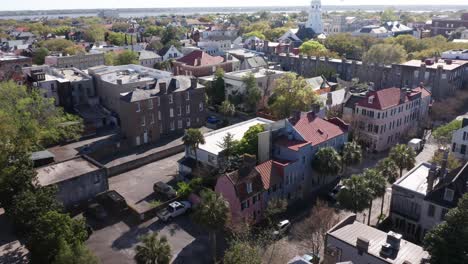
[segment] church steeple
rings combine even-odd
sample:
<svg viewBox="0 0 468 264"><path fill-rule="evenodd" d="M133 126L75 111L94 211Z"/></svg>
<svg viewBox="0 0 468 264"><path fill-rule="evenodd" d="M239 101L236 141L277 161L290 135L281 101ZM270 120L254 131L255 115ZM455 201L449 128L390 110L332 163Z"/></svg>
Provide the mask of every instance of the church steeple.
<svg viewBox="0 0 468 264"><path fill-rule="evenodd" d="M307 22L306 23L306 28L309 28L313 30L316 34L320 34L323 33L323 26L321 14L321 0L312 0L309 12L309 17Z"/></svg>

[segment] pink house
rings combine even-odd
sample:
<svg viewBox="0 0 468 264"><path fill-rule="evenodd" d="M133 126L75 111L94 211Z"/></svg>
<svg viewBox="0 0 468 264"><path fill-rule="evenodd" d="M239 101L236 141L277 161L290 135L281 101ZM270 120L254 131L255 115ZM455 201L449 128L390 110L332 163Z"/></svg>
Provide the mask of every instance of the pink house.
<svg viewBox="0 0 468 264"><path fill-rule="evenodd" d="M405 88L397 88L393 87L369 92L364 96L360 98L350 98L354 105L346 104L343 111L344 119L351 122L355 136L371 150L382 151L387 149L398 143L404 136L413 134L418 129L420 122L425 120L429 111L431 100L431 93L423 87L418 87L413 89Z"/></svg>

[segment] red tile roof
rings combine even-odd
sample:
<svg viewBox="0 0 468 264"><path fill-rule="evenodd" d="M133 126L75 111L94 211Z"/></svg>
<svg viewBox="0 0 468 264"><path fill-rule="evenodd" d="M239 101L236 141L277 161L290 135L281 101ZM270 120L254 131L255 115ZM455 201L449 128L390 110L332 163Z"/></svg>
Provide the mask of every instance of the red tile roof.
<svg viewBox="0 0 468 264"><path fill-rule="evenodd" d="M285 165L282 160L282 162L280 162L272 160L269 160L256 166L256 168L255 168L261 176L261 177L263 184L264 189L267 190L272 186L281 182L282 178L284 175L284 167Z"/></svg>
<svg viewBox="0 0 468 264"><path fill-rule="evenodd" d="M292 126L293 125L296 130L304 139L308 143L314 146L322 143L333 138L343 134L347 131L347 127L337 125L333 123L316 116L312 111L308 113L301 113L300 117L295 117L288 119Z"/></svg>
<svg viewBox="0 0 468 264"><path fill-rule="evenodd" d="M184 63L191 66L198 66L215 65L224 62L224 58L220 56L216 56L216 57L210 55L202 51L196 50L192 52L183 57L178 59L177 61L180 62Z"/></svg>
<svg viewBox="0 0 468 264"><path fill-rule="evenodd" d="M401 104L400 97L402 91L400 88L392 87L393 88L388 88L377 91L370 92L366 97L360 100L357 104L363 107L381 110L387 109ZM415 99L417 95L421 94L423 98L431 94L424 88L418 87L419 88L412 89L410 93L405 93L404 98L404 102L406 102ZM375 96L371 103L369 103L368 97Z"/></svg>

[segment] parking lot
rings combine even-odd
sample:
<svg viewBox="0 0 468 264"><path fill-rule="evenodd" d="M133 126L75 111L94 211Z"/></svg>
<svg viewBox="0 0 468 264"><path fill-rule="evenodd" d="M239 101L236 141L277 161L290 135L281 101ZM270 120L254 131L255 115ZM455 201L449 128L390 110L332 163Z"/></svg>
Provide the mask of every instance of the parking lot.
<svg viewBox="0 0 468 264"><path fill-rule="evenodd" d="M155 162L154 162L133 170L109 178L109 190L115 190L124 197L127 203L139 211L145 211L151 208L151 201L158 200L153 191L153 184L159 181L165 182L169 182L173 181L178 172L178 165L177 161L184 156L183 152Z"/></svg>
<svg viewBox="0 0 468 264"><path fill-rule="evenodd" d="M134 263L135 248L139 241L139 237L153 232L166 236L171 247L171 252L173 256L173 263L209 263L210 256L205 252L209 252L209 240L208 235L192 222L189 215L182 215L170 222L165 223L154 218L142 223L136 223L129 218L120 219L112 223L111 219L106 227L98 230L95 230L86 243L90 249L100 260L104 264L121 264Z"/></svg>

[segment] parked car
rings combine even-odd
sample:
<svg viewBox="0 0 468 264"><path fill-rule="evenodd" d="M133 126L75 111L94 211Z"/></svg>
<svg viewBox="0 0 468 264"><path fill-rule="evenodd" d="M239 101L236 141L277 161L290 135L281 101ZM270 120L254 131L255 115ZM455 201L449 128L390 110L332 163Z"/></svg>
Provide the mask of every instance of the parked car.
<svg viewBox="0 0 468 264"><path fill-rule="evenodd" d="M112 213L120 213L128 209L128 207L124 197L122 196L117 192L113 190L99 194L97 197L98 202L101 204L106 208L110 209Z"/></svg>
<svg viewBox="0 0 468 264"><path fill-rule="evenodd" d="M211 116L207 117L207 122L211 124L218 124L222 122L222 121L215 116Z"/></svg>
<svg viewBox="0 0 468 264"><path fill-rule="evenodd" d="M278 223L276 228L273 232L273 236L276 238L279 238L288 232L291 226L291 224L289 220L283 220Z"/></svg>
<svg viewBox="0 0 468 264"><path fill-rule="evenodd" d="M191 208L191 203L187 201L182 201L180 202L176 201L169 204L168 207L162 210L157 213L158 218L164 221L168 221L169 220L185 213Z"/></svg>
<svg viewBox="0 0 468 264"><path fill-rule="evenodd" d="M164 195L167 199L172 199L176 197L177 195L177 194L173 187L169 185L166 183L159 181L154 184L153 187L154 192L157 193Z"/></svg>
<svg viewBox="0 0 468 264"><path fill-rule="evenodd" d="M346 188L344 185L339 184L335 186L328 194L329 195L327 195L330 200L335 201L336 201L338 193L342 190Z"/></svg>
<svg viewBox="0 0 468 264"><path fill-rule="evenodd" d="M94 204L89 205L85 212L87 217L92 217L95 219L100 220L104 220L109 216L103 207L103 206L97 203L92 203Z"/></svg>
<svg viewBox="0 0 468 264"><path fill-rule="evenodd" d="M412 148L416 153L419 153L424 147L424 141L422 139L414 138L408 142L408 147Z"/></svg>

